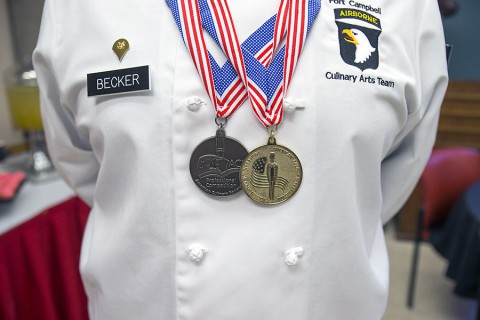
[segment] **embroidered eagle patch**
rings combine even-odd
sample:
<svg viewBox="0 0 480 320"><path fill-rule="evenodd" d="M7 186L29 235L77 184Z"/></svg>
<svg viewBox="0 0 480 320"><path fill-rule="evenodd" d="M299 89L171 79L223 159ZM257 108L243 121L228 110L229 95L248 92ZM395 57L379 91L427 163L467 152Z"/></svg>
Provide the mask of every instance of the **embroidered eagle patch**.
<svg viewBox="0 0 480 320"><path fill-rule="evenodd" d="M362 70L369 69L377 69L379 64L378 39L381 32L381 24L378 18L364 11L353 9L334 9L335 15L335 21L337 25L340 50L341 56L345 63L357 67Z"/></svg>

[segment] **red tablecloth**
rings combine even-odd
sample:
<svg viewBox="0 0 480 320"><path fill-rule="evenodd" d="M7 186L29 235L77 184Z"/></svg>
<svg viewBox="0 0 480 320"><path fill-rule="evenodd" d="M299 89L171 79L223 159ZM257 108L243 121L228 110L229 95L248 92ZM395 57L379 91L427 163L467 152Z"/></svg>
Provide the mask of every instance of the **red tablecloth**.
<svg viewBox="0 0 480 320"><path fill-rule="evenodd" d="M30 220L0 236L0 320L79 320L88 319L87 308L87 301L78 270L81 241L89 209L87 205L77 198L73 198L46 210Z"/></svg>

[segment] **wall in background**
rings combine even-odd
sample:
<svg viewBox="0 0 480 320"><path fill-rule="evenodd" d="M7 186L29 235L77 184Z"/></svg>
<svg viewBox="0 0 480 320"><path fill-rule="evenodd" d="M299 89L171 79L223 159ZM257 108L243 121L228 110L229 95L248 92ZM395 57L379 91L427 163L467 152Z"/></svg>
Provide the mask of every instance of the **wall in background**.
<svg viewBox="0 0 480 320"><path fill-rule="evenodd" d="M5 91L4 76L6 69L14 64L13 44L11 38L10 28L6 2L5 0L0 0L0 75L0 140L4 140L9 145L21 143L22 139L19 131L13 129L10 119L10 114L7 107L7 101Z"/></svg>
<svg viewBox="0 0 480 320"><path fill-rule="evenodd" d="M459 10L454 16L443 19L446 41L453 45L452 56L449 65L450 80L459 80L480 81L480 43L479 39L480 21L480 1L476 0L459 0Z"/></svg>
<svg viewBox="0 0 480 320"><path fill-rule="evenodd" d="M36 45L43 8L44 0L6 0L8 10L10 18L11 32L15 41L13 41L14 51L16 59L20 62L27 60L31 60L31 55Z"/></svg>
<svg viewBox="0 0 480 320"><path fill-rule="evenodd" d="M36 44L40 23L44 0L0 0L0 82L0 140L4 140L9 145L19 144L23 141L21 132L14 129L11 123L10 116L7 105L5 90L4 75L7 68L11 67L15 64L29 62L31 55Z"/></svg>

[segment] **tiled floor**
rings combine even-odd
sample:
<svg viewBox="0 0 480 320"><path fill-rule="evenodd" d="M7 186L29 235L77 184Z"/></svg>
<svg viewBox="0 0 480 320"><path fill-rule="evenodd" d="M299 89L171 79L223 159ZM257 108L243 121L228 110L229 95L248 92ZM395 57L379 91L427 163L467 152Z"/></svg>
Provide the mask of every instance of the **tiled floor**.
<svg viewBox="0 0 480 320"><path fill-rule="evenodd" d="M423 244L421 248L420 261L418 276L414 310L406 309L407 278L408 280L413 244L409 241L400 241L395 238L392 231L390 229L387 233L387 243L390 259L390 289L389 302L384 320L476 320L476 314L477 304L474 300L459 298L453 294L453 282L444 276L446 268L446 263L443 258L436 253L429 244Z"/></svg>

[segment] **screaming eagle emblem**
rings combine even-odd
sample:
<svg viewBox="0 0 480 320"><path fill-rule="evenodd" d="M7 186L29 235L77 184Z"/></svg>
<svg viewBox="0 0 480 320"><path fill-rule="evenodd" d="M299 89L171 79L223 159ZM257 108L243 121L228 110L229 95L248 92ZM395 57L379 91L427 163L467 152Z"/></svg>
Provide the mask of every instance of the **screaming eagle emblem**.
<svg viewBox="0 0 480 320"><path fill-rule="evenodd" d="M376 17L370 14L360 10L350 9L335 9L335 18L338 29L338 33L341 58L348 64L357 67L362 70L369 69L377 69L379 64L378 43L378 39L381 32L381 27L380 20Z"/></svg>

